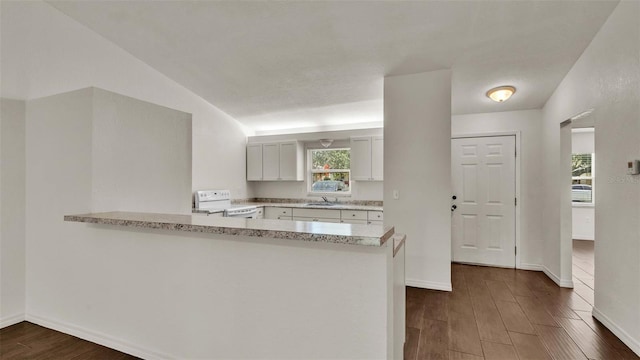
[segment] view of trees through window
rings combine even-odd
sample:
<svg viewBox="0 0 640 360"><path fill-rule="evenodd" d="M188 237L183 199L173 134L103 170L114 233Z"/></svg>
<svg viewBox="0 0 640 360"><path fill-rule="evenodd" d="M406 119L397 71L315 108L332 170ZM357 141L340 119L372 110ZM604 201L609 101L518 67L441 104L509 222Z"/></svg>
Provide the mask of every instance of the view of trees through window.
<svg viewBox="0 0 640 360"><path fill-rule="evenodd" d="M350 149L310 149L311 171L311 192L326 193L340 192L342 193L350 191Z"/></svg>
<svg viewBox="0 0 640 360"><path fill-rule="evenodd" d="M572 202L589 203L593 203L593 154L572 154Z"/></svg>

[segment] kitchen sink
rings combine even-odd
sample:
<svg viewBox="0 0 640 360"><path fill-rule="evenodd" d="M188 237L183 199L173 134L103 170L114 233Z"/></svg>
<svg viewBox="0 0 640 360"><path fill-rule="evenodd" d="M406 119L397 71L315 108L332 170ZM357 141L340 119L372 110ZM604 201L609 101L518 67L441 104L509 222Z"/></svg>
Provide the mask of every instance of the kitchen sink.
<svg viewBox="0 0 640 360"><path fill-rule="evenodd" d="M321 207L328 206L333 206L337 205L335 203L325 202L322 202L318 203L306 203L305 206L316 207L318 207L323 206Z"/></svg>

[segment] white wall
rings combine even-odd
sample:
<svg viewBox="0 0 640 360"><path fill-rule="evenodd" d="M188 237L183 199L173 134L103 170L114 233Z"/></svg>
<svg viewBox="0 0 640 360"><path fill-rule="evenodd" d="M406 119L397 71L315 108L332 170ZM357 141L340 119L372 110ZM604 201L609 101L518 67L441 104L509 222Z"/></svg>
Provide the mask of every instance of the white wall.
<svg viewBox="0 0 640 360"><path fill-rule="evenodd" d="M572 212L572 239L591 240L595 240L595 225L594 227L595 210L592 205L576 205L574 202ZM595 152L594 137L594 131L587 129L574 129L572 132L572 154L591 154Z"/></svg>
<svg viewBox="0 0 640 360"><path fill-rule="evenodd" d="M397 232L406 234L406 285L451 291L450 263L451 259L451 216L450 212L451 180L451 71L443 70L417 74L386 77L384 88L384 203L385 225L394 225ZM393 190L399 190L399 200L393 198Z"/></svg>
<svg viewBox="0 0 640 360"><path fill-rule="evenodd" d="M248 198L245 168L245 129L236 121L222 111L102 37L42 1L1 1L1 23L1 96L19 99L33 99L93 86L188 113L193 115L193 132L192 189L215 188L231 189L233 197Z"/></svg>
<svg viewBox="0 0 640 360"><path fill-rule="evenodd" d="M544 167L545 193L543 211L545 246L544 262L548 268L560 275L561 262L568 262L559 258L560 224L559 207L560 189L565 180L559 171L558 155L560 150L559 123L587 109L594 108L593 116L595 121L595 152L597 156L597 175L600 181L596 182L595 242L595 298L594 315L636 352L640 354L640 268L640 224L640 177L626 175L626 160L640 157L640 30L640 3L635 1L622 1L617 7L551 97L543 109Z"/></svg>
<svg viewBox="0 0 640 360"><path fill-rule="evenodd" d="M46 277L57 282L48 284L48 291L38 292L39 299L30 303L26 319L148 359L383 359L388 351L387 324L387 275L386 254L389 249L354 247L332 244L183 233L67 223L65 233L41 239L51 244L47 249L64 244L66 250L55 252L56 263L34 265L42 271L48 268L54 275Z"/></svg>
<svg viewBox="0 0 640 360"><path fill-rule="evenodd" d="M17 100L1 99L0 106L0 269L0 328L19 322L24 320L25 304L25 236L25 102Z"/></svg>
<svg viewBox="0 0 640 360"><path fill-rule="evenodd" d="M383 128L372 128L370 129L335 131L311 133L301 133L280 135L258 136L250 136L247 143L267 142L297 140L305 143L305 152L307 148L322 148L318 139L331 139L335 141L330 148L350 147L349 138L355 136L379 136L383 135ZM299 182L294 182L290 181L284 182L273 181L261 182L249 182L251 192L255 197L266 198L308 198L307 180ZM383 201L383 181L353 181L352 192L350 197L343 198L343 200L370 200ZM305 154L305 167L307 166Z"/></svg>
<svg viewBox="0 0 640 360"><path fill-rule="evenodd" d="M521 163L520 184L520 245L519 252L521 256L521 268L537 269L542 263L543 244L541 235L542 197L544 190L539 179L542 168L540 159L541 153L541 128L542 114L541 110L527 110L452 116L452 135L477 134L503 132L520 132L520 159Z"/></svg>
<svg viewBox="0 0 640 360"><path fill-rule="evenodd" d="M190 214L192 205L191 196L191 115L96 88L86 89L92 93L92 212L117 211L128 211Z"/></svg>

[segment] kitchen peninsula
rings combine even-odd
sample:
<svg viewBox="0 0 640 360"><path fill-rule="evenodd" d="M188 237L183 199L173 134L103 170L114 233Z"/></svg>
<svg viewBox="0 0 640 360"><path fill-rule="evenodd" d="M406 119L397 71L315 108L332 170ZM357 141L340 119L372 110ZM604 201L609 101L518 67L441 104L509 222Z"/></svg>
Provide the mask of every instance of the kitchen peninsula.
<svg viewBox="0 0 640 360"><path fill-rule="evenodd" d="M176 215L124 212L65 215L65 221L87 223L85 231L100 232L104 241L126 242L140 254L139 248L146 248L146 255L134 260L123 254L123 265L137 269L129 280L134 288L141 287L156 295L130 305L140 307L137 311L165 314L155 323L139 323L137 331L155 335L147 339L145 353L157 353L159 358L330 358L389 359L401 357L404 338L404 239L394 233L393 227L311 222L213 217L197 215ZM146 340L142 337L135 342L143 346ZM189 309L188 317L182 309Z"/></svg>

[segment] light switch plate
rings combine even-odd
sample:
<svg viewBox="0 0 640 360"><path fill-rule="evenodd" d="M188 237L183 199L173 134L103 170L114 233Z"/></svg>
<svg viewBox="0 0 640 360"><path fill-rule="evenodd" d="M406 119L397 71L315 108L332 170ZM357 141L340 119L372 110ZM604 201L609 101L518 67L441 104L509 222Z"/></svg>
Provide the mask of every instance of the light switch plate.
<svg viewBox="0 0 640 360"><path fill-rule="evenodd" d="M640 161L638 160L629 160L627 164L627 174L630 175L636 175L640 174Z"/></svg>

